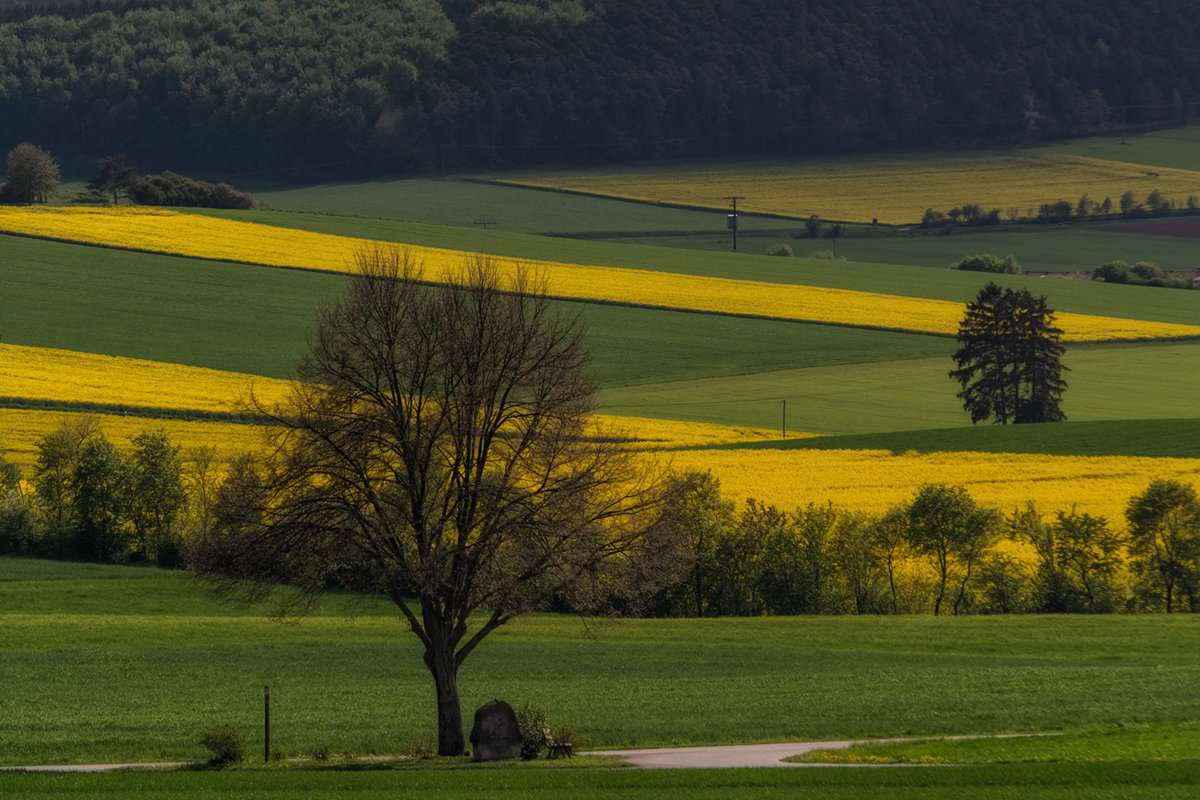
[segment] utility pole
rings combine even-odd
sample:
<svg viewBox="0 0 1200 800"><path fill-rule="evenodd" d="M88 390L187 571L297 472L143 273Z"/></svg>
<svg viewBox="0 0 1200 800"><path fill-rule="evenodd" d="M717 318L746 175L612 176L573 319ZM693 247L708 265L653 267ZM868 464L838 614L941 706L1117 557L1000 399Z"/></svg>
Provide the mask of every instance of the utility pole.
<svg viewBox="0 0 1200 800"><path fill-rule="evenodd" d="M732 213L728 215L727 226L733 230L733 242L732 251L737 253L737 240L739 223L739 219L737 211L737 201L741 199L745 199L744 196L728 196L724 198L732 203Z"/></svg>

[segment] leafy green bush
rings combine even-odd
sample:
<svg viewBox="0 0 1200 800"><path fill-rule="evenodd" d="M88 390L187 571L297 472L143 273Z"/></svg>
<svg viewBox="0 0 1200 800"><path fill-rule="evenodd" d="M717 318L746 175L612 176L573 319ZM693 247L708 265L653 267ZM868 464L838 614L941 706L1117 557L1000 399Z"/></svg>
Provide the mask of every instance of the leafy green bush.
<svg viewBox="0 0 1200 800"><path fill-rule="evenodd" d="M1195 282L1189 273L1174 273L1165 271L1153 262L1141 261L1132 265L1120 260L1114 260L1101 265L1093 271L1093 280L1115 283L1171 288L1195 289Z"/></svg>
<svg viewBox="0 0 1200 800"><path fill-rule="evenodd" d="M518 708L515 712L522 739L521 757L527 760L537 758L545 748L545 740L543 730L549 727L548 717L543 709L526 704Z"/></svg>
<svg viewBox="0 0 1200 800"><path fill-rule="evenodd" d="M774 256L790 257L794 254L792 248L786 244L773 244L767 247L766 252L767 255Z"/></svg>
<svg viewBox="0 0 1200 800"><path fill-rule="evenodd" d="M975 271L1000 274L1021 274L1023 270L1011 254L1002 259L990 254L980 254L965 257L959 261L951 265L951 269L967 271Z"/></svg>
<svg viewBox="0 0 1200 800"><path fill-rule="evenodd" d="M245 734L238 728L232 724L224 723L209 728L202 732L199 739L200 743L212 753L210 764L221 766L242 761L246 755L248 744Z"/></svg>

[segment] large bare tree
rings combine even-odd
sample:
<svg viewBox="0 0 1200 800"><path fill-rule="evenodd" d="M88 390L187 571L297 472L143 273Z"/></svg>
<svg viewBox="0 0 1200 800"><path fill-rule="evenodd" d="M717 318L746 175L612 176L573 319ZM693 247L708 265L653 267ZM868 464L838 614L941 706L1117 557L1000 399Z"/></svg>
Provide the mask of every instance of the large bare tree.
<svg viewBox="0 0 1200 800"><path fill-rule="evenodd" d="M333 581L390 597L424 647L424 659L436 686L440 755L459 755L465 748L457 677L460 666L490 632L550 597L565 598L578 607L670 576L678 535L671 519L672 481L641 469L626 449L588 433L595 388L578 318L563 315L534 278L520 270L506 278L485 258L465 263L456 279L434 288L424 282L420 267L401 249L376 248L359 253L346 296L324 308L310 354L298 365L299 380L289 401L271 412L277 424L273 453L262 465L241 461L220 492L218 524L196 547L196 567L202 574L259 587L288 582L314 594Z"/></svg>

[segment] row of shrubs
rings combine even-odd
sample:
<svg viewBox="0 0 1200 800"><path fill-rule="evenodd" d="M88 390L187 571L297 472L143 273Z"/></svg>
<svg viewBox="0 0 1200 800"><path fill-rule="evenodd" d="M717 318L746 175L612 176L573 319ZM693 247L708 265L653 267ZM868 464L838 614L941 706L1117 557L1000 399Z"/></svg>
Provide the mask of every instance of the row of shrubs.
<svg viewBox="0 0 1200 800"><path fill-rule="evenodd" d="M1097 281L1170 288L1193 289L1198 287L1195 273L1186 271L1167 271L1150 261L1140 261L1131 265L1121 260L1114 260L1101 265L1093 271L1092 278ZM1002 258L991 254L977 254L967 256L950 265L950 269L1001 274L1023 274L1023 269L1012 254Z"/></svg>
<svg viewBox="0 0 1200 800"><path fill-rule="evenodd" d="M1022 214L1019 208L1008 208L1007 217L1011 223L1058 223L1073 219L1086 220L1117 215L1126 218L1138 218L1166 216L1180 208L1176 202L1167 198L1157 189L1155 189L1141 202L1131 189L1122 194L1115 207L1111 198L1107 197L1101 202L1094 201L1085 194L1074 203L1064 200L1041 204L1035 214ZM1001 224L1001 210L996 208L988 210L977 204L967 204L945 211L930 208L925 211L920 226L928 229L937 228L949 231L956 225L975 226L995 226ZM1200 213L1200 198L1190 194L1182 207L1187 213Z"/></svg>

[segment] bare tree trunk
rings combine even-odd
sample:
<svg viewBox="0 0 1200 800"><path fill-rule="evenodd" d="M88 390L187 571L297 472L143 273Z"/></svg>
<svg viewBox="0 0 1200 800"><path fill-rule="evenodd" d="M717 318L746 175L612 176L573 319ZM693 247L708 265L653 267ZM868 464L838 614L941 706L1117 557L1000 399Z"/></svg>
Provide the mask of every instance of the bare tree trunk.
<svg viewBox="0 0 1200 800"><path fill-rule="evenodd" d="M462 715L457 680L457 662L452 648L447 652L437 652L435 647L426 651L425 660L435 680L438 727L438 756L460 756L465 752L466 742L463 729Z"/></svg>

